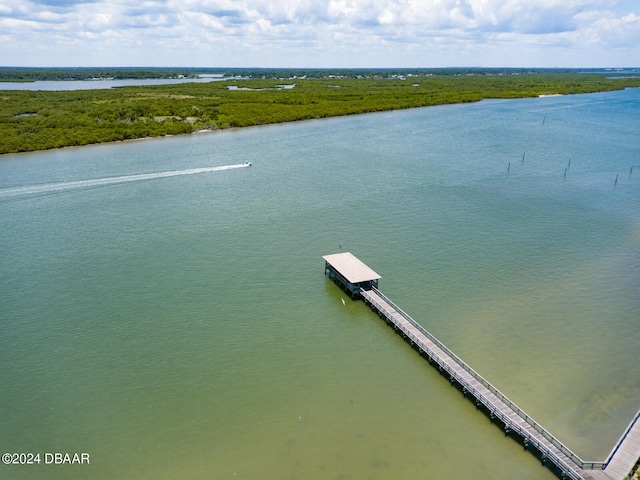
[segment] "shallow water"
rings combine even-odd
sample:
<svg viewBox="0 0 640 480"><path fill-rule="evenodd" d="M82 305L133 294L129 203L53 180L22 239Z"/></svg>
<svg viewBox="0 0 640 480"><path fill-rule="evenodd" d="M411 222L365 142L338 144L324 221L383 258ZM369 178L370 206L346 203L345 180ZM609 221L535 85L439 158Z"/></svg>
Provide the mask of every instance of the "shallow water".
<svg viewBox="0 0 640 480"><path fill-rule="evenodd" d="M613 93L454 105L3 157L0 161L0 364L0 451L5 452L89 452L91 465L0 466L0 474L18 478L352 478L554 478L534 457L506 437L360 302L340 302L344 294L323 276L322 255L336 252L340 243L383 276L380 289L583 458L602 461L640 405L640 200L640 90ZM252 168L222 168L252 160Z"/></svg>

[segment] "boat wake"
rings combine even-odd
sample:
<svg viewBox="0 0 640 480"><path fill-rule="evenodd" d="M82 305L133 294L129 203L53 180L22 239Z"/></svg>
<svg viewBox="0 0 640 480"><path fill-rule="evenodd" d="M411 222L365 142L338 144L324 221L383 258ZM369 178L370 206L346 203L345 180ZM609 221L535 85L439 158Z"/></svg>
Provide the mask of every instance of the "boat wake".
<svg viewBox="0 0 640 480"><path fill-rule="evenodd" d="M246 162L245 163L211 167L207 167L170 171L128 175L122 176L93 179L62 182L58 182L0 189L0 199L26 195L62 192L77 189L112 185L124 183L166 178L178 176L199 174L234 169L249 167L252 163Z"/></svg>

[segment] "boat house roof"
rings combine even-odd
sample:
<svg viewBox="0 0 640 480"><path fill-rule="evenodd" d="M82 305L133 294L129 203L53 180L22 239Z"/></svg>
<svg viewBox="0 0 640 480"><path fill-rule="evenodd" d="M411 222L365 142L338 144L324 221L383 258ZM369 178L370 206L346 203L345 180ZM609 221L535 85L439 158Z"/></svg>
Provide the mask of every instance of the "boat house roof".
<svg viewBox="0 0 640 480"><path fill-rule="evenodd" d="M341 253L323 256L323 259L328 263L351 283L355 284L368 281L377 280L381 278L378 274L349 252Z"/></svg>

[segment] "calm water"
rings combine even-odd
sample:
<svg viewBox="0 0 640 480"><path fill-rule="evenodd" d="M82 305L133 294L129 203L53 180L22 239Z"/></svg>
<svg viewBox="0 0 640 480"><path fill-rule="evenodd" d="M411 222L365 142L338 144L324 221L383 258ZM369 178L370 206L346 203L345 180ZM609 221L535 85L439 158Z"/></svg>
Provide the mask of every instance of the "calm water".
<svg viewBox="0 0 640 480"><path fill-rule="evenodd" d="M208 83L214 81L228 80L220 78L204 77L202 78L164 79L143 79L101 80L49 81L19 82L0 82L0 90L33 90L56 91L79 90L91 90L108 89L117 87L132 86L146 86L187 83Z"/></svg>
<svg viewBox="0 0 640 480"><path fill-rule="evenodd" d="M324 277L322 255L336 252L340 243L383 276L380 289L585 459L603 460L640 404L640 91L455 105L21 155L0 157L0 452L88 452L90 466L0 466L0 477L22 479L347 479L554 478L539 462L494 426L360 302L340 302L344 294ZM216 169L248 160L252 168Z"/></svg>

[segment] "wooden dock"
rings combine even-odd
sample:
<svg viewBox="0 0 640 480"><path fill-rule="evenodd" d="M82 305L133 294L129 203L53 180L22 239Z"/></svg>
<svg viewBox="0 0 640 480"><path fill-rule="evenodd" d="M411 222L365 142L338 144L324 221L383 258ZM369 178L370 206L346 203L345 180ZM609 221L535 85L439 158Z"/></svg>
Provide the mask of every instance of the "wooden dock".
<svg viewBox="0 0 640 480"><path fill-rule="evenodd" d="M460 388L465 396L476 403L477 408L484 410L496 424L501 426L506 434L520 440L524 447L539 457L543 463L562 477L577 480L622 480L627 478L640 456L640 410L635 416L605 461L584 461L550 433L507 397L463 361L420 325L374 287L367 289L361 289L360 294L364 301L426 358L436 368Z"/></svg>

